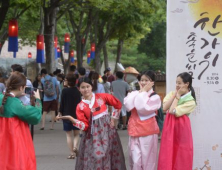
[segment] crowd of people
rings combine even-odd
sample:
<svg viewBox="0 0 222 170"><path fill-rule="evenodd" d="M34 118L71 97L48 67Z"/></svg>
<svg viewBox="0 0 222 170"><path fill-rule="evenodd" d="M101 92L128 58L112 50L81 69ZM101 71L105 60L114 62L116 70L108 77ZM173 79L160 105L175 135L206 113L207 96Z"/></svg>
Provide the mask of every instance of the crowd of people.
<svg viewBox="0 0 222 170"><path fill-rule="evenodd" d="M193 149L192 132L190 124L189 115L196 107L195 93L192 84L192 78L190 74L185 72L180 74L176 77L175 90L166 95L162 103L160 97L155 91L155 72L150 70L142 72L138 77L139 89L135 90L130 89L129 84L124 81L124 72L118 71L113 75L110 68L105 69L103 77L95 71L91 71L87 74L86 69L82 67L77 68L73 65L69 67L69 72L65 75L58 69L51 74L46 69L42 69L40 73L36 78L33 83L24 76L22 66L15 64L11 66L11 75L5 83L0 77L0 136L2 137L0 141L0 167L5 170L26 169L36 169L36 161L34 149L29 129L29 124L36 125L42 120L40 130L45 130L45 122L46 114L51 113L51 123L50 130L54 130L55 121L63 120L63 130L65 130L69 152L68 159L76 159L75 170L97 170L101 169L114 170L126 170L126 165L121 142L117 130L128 130L129 139L128 146L128 151L129 165L131 170L168 170L178 169L183 170L191 170L193 161ZM161 106L166 114L162 135L159 154L158 151L158 135L160 131L156 117Z"/></svg>

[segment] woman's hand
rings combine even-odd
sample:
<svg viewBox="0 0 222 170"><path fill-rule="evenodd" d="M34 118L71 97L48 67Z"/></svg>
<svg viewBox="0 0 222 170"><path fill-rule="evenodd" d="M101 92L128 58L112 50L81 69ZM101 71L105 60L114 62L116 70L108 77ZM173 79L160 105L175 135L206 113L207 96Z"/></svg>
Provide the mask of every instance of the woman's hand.
<svg viewBox="0 0 222 170"><path fill-rule="evenodd" d="M40 96L39 89L36 90L38 91L32 91L34 92L34 96L35 98L40 100Z"/></svg>
<svg viewBox="0 0 222 170"><path fill-rule="evenodd" d="M185 86L183 86L178 90L177 95L178 96L180 97L181 96L187 92L187 87Z"/></svg>
<svg viewBox="0 0 222 170"><path fill-rule="evenodd" d="M70 120L73 124L77 124L76 123L75 119L71 116L63 116L59 115L55 118L58 120L62 119L63 120Z"/></svg>
<svg viewBox="0 0 222 170"><path fill-rule="evenodd" d="M146 84L143 88L142 86L139 82L140 90L139 92L146 92L150 91L154 84L154 82L148 82L147 85Z"/></svg>
<svg viewBox="0 0 222 170"><path fill-rule="evenodd" d="M62 115L60 111L56 117L56 118L60 119L58 118L62 116Z"/></svg>
<svg viewBox="0 0 222 170"><path fill-rule="evenodd" d="M115 120L112 118L111 117L110 126L112 128L116 127L115 126Z"/></svg>

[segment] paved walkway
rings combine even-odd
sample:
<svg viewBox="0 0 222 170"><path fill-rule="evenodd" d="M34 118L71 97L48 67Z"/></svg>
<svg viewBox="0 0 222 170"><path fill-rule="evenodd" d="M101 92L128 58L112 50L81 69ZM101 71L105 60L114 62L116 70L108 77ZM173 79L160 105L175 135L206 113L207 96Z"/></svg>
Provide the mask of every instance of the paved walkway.
<svg viewBox="0 0 222 170"><path fill-rule="evenodd" d="M51 116L47 115L46 122L45 130L41 131L39 130L41 125L37 125L33 128L35 128L34 133L34 142L36 154L37 162L37 170L74 170L75 168L75 160L70 159L67 159L69 152L66 141L66 137L65 132L61 129L63 129L62 122L55 123L55 125L54 130L50 130L50 122L49 124L50 117ZM127 148L128 140L128 136L127 131L119 130L118 132L121 139L122 144L125 157L126 164L128 169L128 152Z"/></svg>

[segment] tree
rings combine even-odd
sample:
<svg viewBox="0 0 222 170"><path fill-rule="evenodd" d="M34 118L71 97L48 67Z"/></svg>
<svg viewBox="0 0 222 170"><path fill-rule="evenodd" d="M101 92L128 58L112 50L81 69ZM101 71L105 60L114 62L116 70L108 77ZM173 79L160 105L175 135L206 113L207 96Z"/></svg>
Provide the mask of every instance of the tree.
<svg viewBox="0 0 222 170"><path fill-rule="evenodd" d="M152 33L147 34L145 38L143 40L142 38L138 47L138 51L141 53L145 53L150 61L150 67L153 68L161 70L165 72L165 62L160 62L166 60L166 23L164 22L160 22L162 23L156 23L153 28L151 32Z"/></svg>
<svg viewBox="0 0 222 170"><path fill-rule="evenodd" d="M163 2L160 0L156 1L140 0L134 0L130 1L109 1L105 3L101 3L99 0L96 5L101 6L100 8L102 9L99 13L99 18L97 22L94 26L95 30L94 34L98 36L96 48L96 55L95 62L97 71L100 72L100 52L103 48L107 41L113 39L118 39L117 52L117 62L120 61L120 58L123 45L123 42L127 40L140 38L146 34L150 29L150 28L154 22L154 19L160 19L164 14L161 10ZM158 16L155 15L158 10ZM105 60L108 58L106 56ZM107 63L107 61L104 62Z"/></svg>
<svg viewBox="0 0 222 170"><path fill-rule="evenodd" d="M82 66L84 50L85 50L86 44L88 37L89 32L91 27L95 20L96 13L96 9L95 11L90 3L91 2L85 2L82 0L77 3L74 4L74 9L70 9L68 12L69 14L69 20L71 24L72 28L72 29L71 33L73 37L75 37L76 48L77 54L77 61L78 67L81 67ZM84 42L83 40L84 38Z"/></svg>
<svg viewBox="0 0 222 170"><path fill-rule="evenodd" d="M8 0L3 0L1 1L0 16L0 31L2 27L5 19L6 17L6 15L8 11L10 5L10 1Z"/></svg>
<svg viewBox="0 0 222 170"><path fill-rule="evenodd" d="M21 18L23 18L26 13L31 7L35 6L35 3L29 1L25 1L20 0L16 1L8 1L8 3L6 4L5 0L4 2L3 0L2 3L1 12L4 13L2 17L1 15L2 20L0 22L1 26L0 31L0 41L2 45L3 46L5 42L8 37L8 23L10 19L14 18L18 20L18 22L22 21L22 19L20 21L20 17ZM8 7L8 9L6 13L6 9L3 9L4 7L6 8ZM19 25L19 30L20 28L20 23ZM20 32L19 34L19 39L20 37ZM9 2L9 8L7 5L8 5ZM25 32L25 30L20 30L23 31ZM6 14L7 13L7 16Z"/></svg>

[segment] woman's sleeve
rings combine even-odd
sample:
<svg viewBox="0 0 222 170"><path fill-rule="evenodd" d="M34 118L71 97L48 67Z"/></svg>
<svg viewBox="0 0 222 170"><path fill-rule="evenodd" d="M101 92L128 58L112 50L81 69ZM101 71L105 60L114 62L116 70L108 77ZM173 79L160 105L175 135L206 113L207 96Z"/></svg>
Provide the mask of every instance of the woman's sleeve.
<svg viewBox="0 0 222 170"><path fill-rule="evenodd" d="M105 102L107 104L112 106L116 109L121 109L122 105L120 101L115 97L112 95L105 93L100 94L98 95L101 96Z"/></svg>
<svg viewBox="0 0 222 170"><path fill-rule="evenodd" d="M76 112L77 117L76 122L76 124L73 124L73 125L81 130L82 130L86 131L87 130L89 126L89 122L86 116L85 115L84 111L79 108L79 105L77 105Z"/></svg>
<svg viewBox="0 0 222 170"><path fill-rule="evenodd" d="M142 92L140 93L136 96L134 101L134 105L139 115L144 116L148 115L153 113L161 107L161 100L159 96L160 95L154 95L150 97L149 98L150 94L147 92Z"/></svg>
<svg viewBox="0 0 222 170"><path fill-rule="evenodd" d="M124 104L126 108L126 109L128 112L132 110L135 106L134 105L134 101L137 94L139 94L139 92L138 91L134 91L129 93L128 94L124 99Z"/></svg>
<svg viewBox="0 0 222 170"><path fill-rule="evenodd" d="M172 98L174 93L172 90L171 92L170 92L165 96L163 100L163 104Z"/></svg>
<svg viewBox="0 0 222 170"><path fill-rule="evenodd" d="M18 101L20 102L13 103L16 105L13 106L14 110L13 111L17 117L18 117L22 120L28 123L29 124L35 125L39 123L41 119L42 113L42 108L41 101L38 99L36 99L35 106L27 105L23 105L22 102Z"/></svg>
<svg viewBox="0 0 222 170"><path fill-rule="evenodd" d="M121 102L115 97L114 96L109 94L106 94L102 93L104 94L99 94L103 99L104 100L106 104L113 106L115 109L113 109L113 112L111 117L115 119L119 119L120 113L120 109L121 111L122 106Z"/></svg>
<svg viewBox="0 0 222 170"><path fill-rule="evenodd" d="M194 111L194 110L196 106L196 104L194 100L190 101L189 101L183 104L179 105L175 108L175 116L178 117L182 116L186 114L189 114Z"/></svg>

